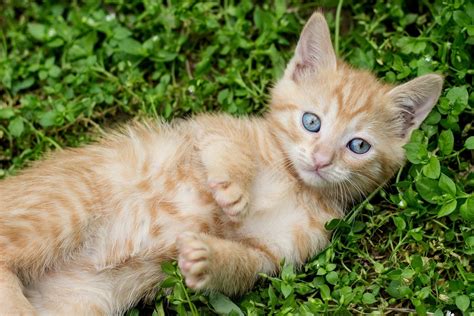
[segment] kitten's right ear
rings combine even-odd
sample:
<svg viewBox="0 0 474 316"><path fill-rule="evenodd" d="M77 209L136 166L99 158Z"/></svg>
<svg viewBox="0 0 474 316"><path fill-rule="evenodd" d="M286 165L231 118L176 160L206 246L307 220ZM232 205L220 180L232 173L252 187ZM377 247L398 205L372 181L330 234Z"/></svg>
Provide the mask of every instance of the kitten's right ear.
<svg viewBox="0 0 474 316"><path fill-rule="evenodd" d="M317 72L323 69L327 69L336 70L336 56L332 44L329 29L326 21L321 12L315 12L306 24L300 36L293 59L289 65L287 70L291 71L291 78L296 81L306 74L309 73Z"/></svg>
<svg viewBox="0 0 474 316"><path fill-rule="evenodd" d="M416 78L408 82L398 86L389 91L388 94L393 101L399 112L398 118L401 122L401 126L400 136L403 138L409 137L412 131L420 126L423 121L428 115L437 102L442 90L443 82L443 77L436 74L428 74Z"/></svg>

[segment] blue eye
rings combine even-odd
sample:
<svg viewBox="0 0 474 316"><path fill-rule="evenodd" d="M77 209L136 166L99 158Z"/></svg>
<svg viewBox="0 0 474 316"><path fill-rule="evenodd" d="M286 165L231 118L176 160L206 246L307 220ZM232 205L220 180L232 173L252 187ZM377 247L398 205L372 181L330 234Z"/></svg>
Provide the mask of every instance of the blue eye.
<svg viewBox="0 0 474 316"><path fill-rule="evenodd" d="M371 147L371 145L367 142L364 140L360 138L353 138L347 145L347 147L353 152L357 154L363 154L367 152L368 152Z"/></svg>
<svg viewBox="0 0 474 316"><path fill-rule="evenodd" d="M302 123L305 129L309 131L314 133L319 132L319 131L321 127L321 122L318 116L313 113L307 112L305 112L302 117Z"/></svg>

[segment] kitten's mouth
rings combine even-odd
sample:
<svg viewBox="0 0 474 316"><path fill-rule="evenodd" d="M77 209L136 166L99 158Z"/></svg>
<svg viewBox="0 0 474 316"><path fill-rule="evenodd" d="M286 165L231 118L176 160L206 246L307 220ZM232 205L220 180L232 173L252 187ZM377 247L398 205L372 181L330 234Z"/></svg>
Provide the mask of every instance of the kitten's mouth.
<svg viewBox="0 0 474 316"><path fill-rule="evenodd" d="M304 168L304 171L311 174L311 176L316 178L317 179L321 180L325 182L329 182L327 175L323 175L323 174L320 170L314 169L316 168L306 167L308 168Z"/></svg>
<svg viewBox="0 0 474 316"><path fill-rule="evenodd" d="M332 183L330 175L326 172L317 169L311 164L300 161L295 167L301 179L306 183L311 186L318 187L326 187Z"/></svg>

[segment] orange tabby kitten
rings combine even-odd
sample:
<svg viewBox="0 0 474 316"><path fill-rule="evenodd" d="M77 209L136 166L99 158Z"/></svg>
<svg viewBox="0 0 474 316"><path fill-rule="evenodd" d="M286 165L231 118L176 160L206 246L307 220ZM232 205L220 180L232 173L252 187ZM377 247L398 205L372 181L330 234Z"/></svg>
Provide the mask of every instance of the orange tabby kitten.
<svg viewBox="0 0 474 316"><path fill-rule="evenodd" d="M389 179L405 160L402 145L406 143L411 131L418 127L437 101L442 87L442 77L434 74L423 76L396 87L380 83L370 73L356 70L336 59L327 25L321 13L315 13L304 28L294 55L281 79L273 89L269 112L262 117L238 119L225 115L204 115L170 126L163 124L131 126L92 145L58 152L21 173L0 183L0 308L2 314L75 315L113 315L122 313L143 298L152 298L163 276L159 262L177 259L189 287L199 290L218 290L230 295L242 293L251 287L259 272L276 273L281 259L299 265L327 245L330 236L323 226L329 220L343 216L347 203L369 192Z"/></svg>

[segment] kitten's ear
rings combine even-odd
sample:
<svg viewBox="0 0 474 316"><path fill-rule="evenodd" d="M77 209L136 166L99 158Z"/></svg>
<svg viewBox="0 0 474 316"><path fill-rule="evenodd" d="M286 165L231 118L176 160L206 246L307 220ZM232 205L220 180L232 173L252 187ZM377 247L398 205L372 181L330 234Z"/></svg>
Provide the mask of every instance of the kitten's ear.
<svg viewBox="0 0 474 316"><path fill-rule="evenodd" d="M443 80L442 76L434 74L428 74L414 79L408 82L398 86L389 91L388 95L391 97L395 105L399 110L402 127L401 137L404 138L410 135L412 130L418 128L437 102L442 90Z"/></svg>
<svg viewBox="0 0 474 316"><path fill-rule="evenodd" d="M288 66L292 79L296 81L306 73L321 71L321 69L336 69L336 56L332 44L329 29L326 21L321 12L315 12L306 24L300 36L293 59Z"/></svg>

